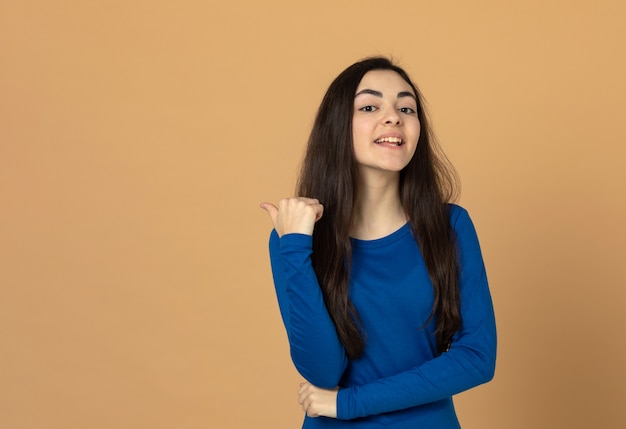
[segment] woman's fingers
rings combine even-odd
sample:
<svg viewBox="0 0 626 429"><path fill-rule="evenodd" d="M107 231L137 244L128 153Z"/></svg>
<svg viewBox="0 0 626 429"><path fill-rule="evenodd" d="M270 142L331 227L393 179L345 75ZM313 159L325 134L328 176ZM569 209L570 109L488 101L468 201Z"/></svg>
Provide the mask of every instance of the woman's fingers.
<svg viewBox="0 0 626 429"><path fill-rule="evenodd" d="M324 416L334 418L337 416L336 405L336 400L338 392L338 388L332 389L325 389L319 388L307 382L301 383L298 393L298 402L309 417L315 417Z"/></svg>
<svg viewBox="0 0 626 429"><path fill-rule="evenodd" d="M276 207L270 203L265 202L261 204L261 208L265 209L271 217L274 227L280 236L290 233L298 233L312 235L315 223L323 216L323 206L317 199L300 197L282 199Z"/></svg>

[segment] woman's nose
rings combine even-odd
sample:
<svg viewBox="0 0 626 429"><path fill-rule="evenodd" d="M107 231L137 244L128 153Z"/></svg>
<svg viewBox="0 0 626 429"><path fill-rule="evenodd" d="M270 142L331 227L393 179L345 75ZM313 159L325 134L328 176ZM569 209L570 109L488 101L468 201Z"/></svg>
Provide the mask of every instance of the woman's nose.
<svg viewBox="0 0 626 429"><path fill-rule="evenodd" d="M384 121L385 125L399 125L401 121L398 112L394 109L390 109L390 111L386 113L384 117Z"/></svg>

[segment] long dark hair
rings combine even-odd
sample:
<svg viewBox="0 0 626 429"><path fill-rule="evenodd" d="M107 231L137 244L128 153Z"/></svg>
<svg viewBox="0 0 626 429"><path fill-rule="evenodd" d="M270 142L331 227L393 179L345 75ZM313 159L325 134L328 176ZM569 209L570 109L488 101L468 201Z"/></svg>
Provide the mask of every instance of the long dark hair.
<svg viewBox="0 0 626 429"><path fill-rule="evenodd" d="M357 62L342 72L330 85L320 105L309 139L297 186L298 196L318 198L324 207L324 214L314 227L312 263L322 290L326 305L336 327L338 335L350 358L355 359L361 355L365 345L364 334L361 330L357 311L349 298L348 290L351 261L351 244L349 234L357 190L357 166L353 152L352 121L355 92L364 75L371 70L390 70L399 74L413 89L417 97L417 112L421 130L415 154L409 163L400 173L399 191L401 201L425 261L434 289L434 305L430 316L424 326L435 316L436 322L437 349L440 353L446 350L454 334L461 326L457 257L454 232L450 224L447 203L456 196L457 180L454 170L436 144L424 109L421 95L405 71L384 57L374 57Z"/></svg>

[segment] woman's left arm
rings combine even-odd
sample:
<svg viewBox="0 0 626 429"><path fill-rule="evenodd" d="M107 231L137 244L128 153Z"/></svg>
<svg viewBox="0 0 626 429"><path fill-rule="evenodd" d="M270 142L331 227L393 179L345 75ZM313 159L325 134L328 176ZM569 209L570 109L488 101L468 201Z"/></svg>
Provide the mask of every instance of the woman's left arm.
<svg viewBox="0 0 626 429"><path fill-rule="evenodd" d="M489 381L494 377L496 357L496 334L495 317L484 265L478 240L474 227L466 211L458 206L454 206L451 220L457 235L461 265L460 280L462 327L455 335L448 351L431 360L404 372L360 386L339 389L337 400L337 419L350 419L399 410L443 399Z"/></svg>

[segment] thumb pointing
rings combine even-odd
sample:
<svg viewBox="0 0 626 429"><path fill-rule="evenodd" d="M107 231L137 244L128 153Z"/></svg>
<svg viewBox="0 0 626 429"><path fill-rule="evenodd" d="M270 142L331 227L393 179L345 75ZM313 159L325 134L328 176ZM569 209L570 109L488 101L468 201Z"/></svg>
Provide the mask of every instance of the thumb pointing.
<svg viewBox="0 0 626 429"><path fill-rule="evenodd" d="M264 202L259 206L263 209L268 213L275 228L276 228L277 224L278 212L278 208L274 205L272 203Z"/></svg>

